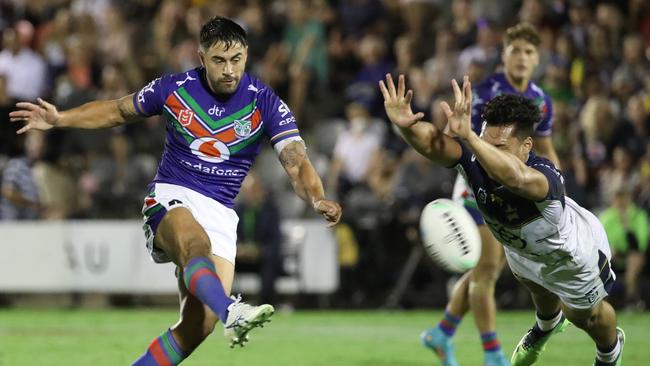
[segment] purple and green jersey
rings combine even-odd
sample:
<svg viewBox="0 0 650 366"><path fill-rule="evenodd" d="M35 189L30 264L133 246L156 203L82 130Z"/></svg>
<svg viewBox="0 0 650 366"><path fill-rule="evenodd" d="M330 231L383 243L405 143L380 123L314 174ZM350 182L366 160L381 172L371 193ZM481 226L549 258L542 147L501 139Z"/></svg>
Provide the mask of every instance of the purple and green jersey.
<svg viewBox="0 0 650 366"><path fill-rule="evenodd" d="M262 146L263 137L268 138L274 147L280 143L300 139L294 116L287 106L270 88L248 73L244 73L236 92L224 100L214 94L207 84L204 68L200 67L189 71L155 79L134 95L133 103L141 116L162 115L166 122L167 133L164 151L153 183L165 183L178 185L191 189L216 200L231 209L243 181Z"/></svg>
<svg viewBox="0 0 650 366"><path fill-rule="evenodd" d="M472 127L475 133L480 135L483 123L482 116L485 105L495 97L504 94L517 94L533 100L542 112L542 119L538 124L534 126L534 132L535 136L540 137L550 136L552 132L553 116L553 111L551 99L547 96L541 88L532 82L529 82L526 90L522 93L515 89L508 81L504 73L496 73L491 76L474 88L473 94Z"/></svg>

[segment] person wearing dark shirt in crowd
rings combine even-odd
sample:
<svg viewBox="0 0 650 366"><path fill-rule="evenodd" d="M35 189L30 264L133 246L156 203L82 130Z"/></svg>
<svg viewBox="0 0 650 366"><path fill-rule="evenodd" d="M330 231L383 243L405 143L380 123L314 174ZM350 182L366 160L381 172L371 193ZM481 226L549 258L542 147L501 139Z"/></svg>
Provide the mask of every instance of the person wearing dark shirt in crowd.
<svg viewBox="0 0 650 366"><path fill-rule="evenodd" d="M0 73L0 155L9 155L14 147L15 149L16 137L13 126L10 125L9 120L9 113L14 107L14 100L8 95L6 86L7 82L6 76Z"/></svg>
<svg viewBox="0 0 650 366"><path fill-rule="evenodd" d="M275 281L281 270L281 234L280 227L281 223L279 209L277 205L264 187L264 183L259 176L250 173L244 181L242 186L241 193L242 200L234 207L240 219L237 228L238 243L237 248L237 258L240 271L245 271L249 268L258 268L261 281L260 300L264 303L275 303Z"/></svg>

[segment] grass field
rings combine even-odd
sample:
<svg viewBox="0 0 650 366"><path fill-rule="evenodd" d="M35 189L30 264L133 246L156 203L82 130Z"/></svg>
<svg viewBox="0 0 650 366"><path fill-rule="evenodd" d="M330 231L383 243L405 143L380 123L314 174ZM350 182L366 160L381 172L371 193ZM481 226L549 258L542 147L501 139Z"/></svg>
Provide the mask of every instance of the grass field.
<svg viewBox="0 0 650 366"><path fill-rule="evenodd" d="M418 337L421 330L440 317L440 312L299 312L288 314L276 314L272 323L252 334L252 340L245 348L230 350L220 332L211 336L183 365L211 365L247 366L254 365L340 366L439 365L432 354L420 345ZM5 310L0 312L0 366L107 366L128 365L143 352L150 340L176 320L176 312L171 310L133 311L99 310L95 311ZM592 365L595 346L585 334L572 327L551 341L539 365ZM618 321L627 333L624 362L626 366L650 366L650 313L640 314L621 314ZM507 355L532 323L533 312L507 312L498 314L499 335ZM478 336L470 318L465 318L456 336L458 358L462 365L475 366L483 363Z"/></svg>

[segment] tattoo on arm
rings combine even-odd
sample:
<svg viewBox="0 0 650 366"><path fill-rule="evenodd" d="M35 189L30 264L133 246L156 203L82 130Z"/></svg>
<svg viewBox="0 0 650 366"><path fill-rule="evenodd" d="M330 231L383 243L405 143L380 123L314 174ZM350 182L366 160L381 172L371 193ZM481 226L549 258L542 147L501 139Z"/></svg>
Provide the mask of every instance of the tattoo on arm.
<svg viewBox="0 0 650 366"><path fill-rule="evenodd" d="M130 121L138 118L141 116L137 112L132 102L133 94L130 94L119 99L117 102L118 109L121 117L126 121Z"/></svg>
<svg viewBox="0 0 650 366"><path fill-rule="evenodd" d="M303 160L306 156L306 151L304 145L298 141L294 141L287 145L281 152L279 158L281 163L285 169L293 168L299 165Z"/></svg>

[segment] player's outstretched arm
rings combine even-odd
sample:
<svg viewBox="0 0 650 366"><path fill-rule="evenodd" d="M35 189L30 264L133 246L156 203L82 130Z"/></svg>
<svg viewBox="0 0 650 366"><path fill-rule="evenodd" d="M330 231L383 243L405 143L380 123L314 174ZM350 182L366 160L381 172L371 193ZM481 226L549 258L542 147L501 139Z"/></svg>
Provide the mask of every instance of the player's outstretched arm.
<svg viewBox="0 0 650 366"><path fill-rule="evenodd" d="M333 226L340 221L342 213L342 208L338 203L324 198L324 191L321 179L316 172L307 155L303 141L293 141L283 148L280 154L279 158L290 179L292 185L295 191L302 199L311 204L314 210L330 222L329 227Z"/></svg>
<svg viewBox="0 0 650 366"><path fill-rule="evenodd" d="M441 106L448 119L450 131L458 136L467 143L481 165L491 178L502 184L511 191L525 198L537 201L543 200L547 196L549 189L549 185L547 177L539 171L528 166L513 154L503 151L480 138L471 128L472 91L469 79L466 75L463 83L462 92L456 80L452 80L452 85L455 101L453 110L447 102L442 102Z"/></svg>
<svg viewBox="0 0 650 366"><path fill-rule="evenodd" d="M462 152L459 143L452 138L446 135L431 123L421 121L424 115L420 112L413 115L410 104L413 94L412 90L406 91L404 76L400 75L398 79L398 84L396 89L391 74L386 74L386 82L382 81L379 82L379 87L384 99L384 105L386 113L392 123L398 127L404 140L422 155L435 162L445 166L451 166L457 163L461 156Z"/></svg>
<svg viewBox="0 0 650 366"><path fill-rule="evenodd" d="M90 102L60 113L55 106L39 98L37 104L26 102L20 102L16 104L18 110L10 112L10 121L15 122L23 122L26 124L16 132L20 134L32 129L41 130L47 130L54 127L61 128L72 128L93 129L113 127L127 122L136 120L140 118L133 104L133 93L116 100Z"/></svg>

